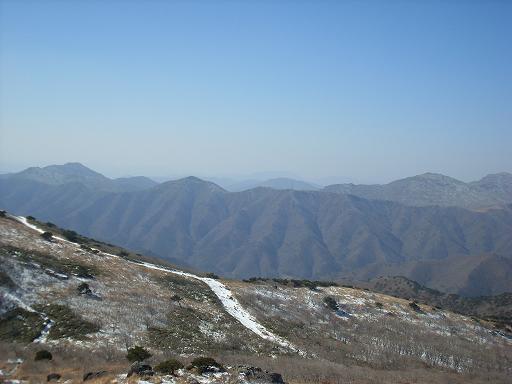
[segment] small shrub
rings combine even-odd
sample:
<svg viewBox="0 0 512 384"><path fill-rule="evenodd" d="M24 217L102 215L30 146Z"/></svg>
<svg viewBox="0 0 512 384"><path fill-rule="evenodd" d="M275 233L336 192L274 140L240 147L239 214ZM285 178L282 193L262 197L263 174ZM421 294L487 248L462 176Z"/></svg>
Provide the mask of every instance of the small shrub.
<svg viewBox="0 0 512 384"><path fill-rule="evenodd" d="M155 371L156 371L163 374L173 374L178 370L184 368L184 365L179 361L174 359L171 359L164 361L155 366Z"/></svg>
<svg viewBox="0 0 512 384"><path fill-rule="evenodd" d="M208 278L216 279L219 279L219 276L214 273L210 272L209 272L204 275Z"/></svg>
<svg viewBox="0 0 512 384"><path fill-rule="evenodd" d="M50 232L47 231L45 232L40 235L44 240L48 241L52 241L53 237L53 234Z"/></svg>
<svg viewBox="0 0 512 384"><path fill-rule="evenodd" d="M45 360L52 360L53 356L52 356L51 352L50 352L46 350L41 350L36 352L34 360L36 361Z"/></svg>
<svg viewBox="0 0 512 384"><path fill-rule="evenodd" d="M133 347L128 349L128 351L126 357L130 362L141 362L151 357L152 355L148 350L140 346L135 346Z"/></svg>
<svg viewBox="0 0 512 384"><path fill-rule="evenodd" d="M122 250L118 252L118 256L125 257L129 256L129 253L125 251Z"/></svg>
<svg viewBox="0 0 512 384"><path fill-rule="evenodd" d="M411 302L410 301L409 306L410 308L417 312L421 312L421 309L415 301Z"/></svg>
<svg viewBox="0 0 512 384"><path fill-rule="evenodd" d="M217 362L212 358L208 357L198 357L191 362L188 368L189 369L191 369L196 368L199 374L210 372L215 372L222 371L223 369L222 365Z"/></svg>
<svg viewBox="0 0 512 384"><path fill-rule="evenodd" d="M51 228L56 228L56 225L50 222L47 222L46 225L47 226Z"/></svg>
<svg viewBox="0 0 512 384"><path fill-rule="evenodd" d="M329 308L334 311L338 310L338 305L336 301L333 297L329 296L325 296L323 300L324 304Z"/></svg>
<svg viewBox="0 0 512 384"><path fill-rule="evenodd" d="M5 287L11 289L16 287L16 285L12 279L11 280L10 276L1 270L0 271L0 287Z"/></svg>
<svg viewBox="0 0 512 384"><path fill-rule="evenodd" d="M376 302L375 305L377 308L383 308L383 304L380 302Z"/></svg>
<svg viewBox="0 0 512 384"><path fill-rule="evenodd" d="M6 217L6 211L4 210L0 210L0 217Z"/></svg>
<svg viewBox="0 0 512 384"><path fill-rule="evenodd" d="M71 242L75 242L75 243L79 241L79 237L77 233L75 231L71 230L64 230L62 234L63 234L64 238Z"/></svg>
<svg viewBox="0 0 512 384"><path fill-rule="evenodd" d="M35 217L31 216L26 216L26 219L30 221L35 221L36 220Z"/></svg>

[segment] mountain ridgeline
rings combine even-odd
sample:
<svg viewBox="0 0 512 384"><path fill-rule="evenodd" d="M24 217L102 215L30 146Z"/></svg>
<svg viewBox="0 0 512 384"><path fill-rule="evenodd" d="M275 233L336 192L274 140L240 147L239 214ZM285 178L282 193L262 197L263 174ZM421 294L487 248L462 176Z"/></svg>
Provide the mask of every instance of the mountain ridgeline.
<svg viewBox="0 0 512 384"><path fill-rule="evenodd" d="M330 192L355 195L363 198L394 201L411 206L428 206L432 205L449 206L458 206L468 208L485 208L507 204L512 202L512 174L506 173L490 174L478 181L467 183L443 175L432 173L424 174L399 180L383 185L367 185L339 184L327 186L324 190Z"/></svg>
<svg viewBox="0 0 512 384"><path fill-rule="evenodd" d="M0 207L16 214L36 216L40 220L50 221L92 237L166 259L178 264L230 277L243 278L255 276L319 279L368 279L383 275L390 276L401 275L438 290L470 296L499 294L512 291L512 176L508 174L490 175L476 183L462 183L444 176L428 174L397 181L384 186L333 186L311 191L283 190L262 187L238 192L228 192L215 184L193 177L157 184L146 178L109 179L77 163L43 168L31 168L18 174L4 175L0 178Z"/></svg>

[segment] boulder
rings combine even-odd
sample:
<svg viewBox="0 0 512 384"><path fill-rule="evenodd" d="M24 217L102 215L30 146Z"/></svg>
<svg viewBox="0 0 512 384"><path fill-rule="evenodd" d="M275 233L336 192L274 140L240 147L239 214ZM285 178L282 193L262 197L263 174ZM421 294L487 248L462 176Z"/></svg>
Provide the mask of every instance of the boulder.
<svg viewBox="0 0 512 384"><path fill-rule="evenodd" d="M141 362L136 362L131 365L131 366L129 371L127 375L127 377L129 377L133 375L144 376L152 376L155 374L151 366L147 364L145 364Z"/></svg>
<svg viewBox="0 0 512 384"><path fill-rule="evenodd" d="M282 378L281 374L265 371L258 367L239 366L238 369L239 374L243 375L246 380L251 383L268 384L284 384L283 378Z"/></svg>
<svg viewBox="0 0 512 384"><path fill-rule="evenodd" d="M48 382L53 381L58 381L61 377L61 375L57 373L51 373L47 375L47 380Z"/></svg>
<svg viewBox="0 0 512 384"><path fill-rule="evenodd" d="M81 283L77 288L79 294L84 295L92 295L92 291L87 283Z"/></svg>

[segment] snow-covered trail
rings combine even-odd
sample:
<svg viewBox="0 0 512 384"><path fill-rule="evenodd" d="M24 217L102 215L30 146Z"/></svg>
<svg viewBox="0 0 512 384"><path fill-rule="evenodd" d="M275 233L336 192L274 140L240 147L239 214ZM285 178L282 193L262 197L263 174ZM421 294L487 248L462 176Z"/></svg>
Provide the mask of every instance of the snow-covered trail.
<svg viewBox="0 0 512 384"><path fill-rule="evenodd" d="M267 329L261 324L246 310L242 306L232 294L231 290L227 286L215 279L203 277L194 274L160 266L146 262L138 263L133 262L133 264L143 266L147 268L162 271L179 275L199 280L207 284L212 291L219 299L225 309L228 313L245 327L260 337L275 343L283 347L293 350L301 355L305 355L305 352L299 349L285 339L275 334ZM25 217L12 215L13 218L28 227L42 234L44 231L28 221ZM76 245L78 245L60 237L54 236L55 239ZM120 256L102 252L101 254L117 258Z"/></svg>
<svg viewBox="0 0 512 384"><path fill-rule="evenodd" d="M296 347L285 339L273 333L267 329L261 324L246 310L242 306L237 299L233 297L231 290L227 286L215 279L198 276L190 273L163 267L145 262L141 264L148 268L158 270L192 278L199 280L207 284L214 294L218 297L226 311L246 328L253 332L260 337L264 339L269 340L284 347L288 348L302 355L305 353Z"/></svg>

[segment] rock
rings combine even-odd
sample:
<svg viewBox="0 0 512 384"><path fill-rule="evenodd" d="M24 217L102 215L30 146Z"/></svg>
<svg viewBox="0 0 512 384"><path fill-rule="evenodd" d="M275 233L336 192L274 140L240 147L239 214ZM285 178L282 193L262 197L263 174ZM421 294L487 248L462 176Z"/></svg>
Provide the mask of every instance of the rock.
<svg viewBox="0 0 512 384"><path fill-rule="evenodd" d="M103 376L107 374L107 371L99 371L95 372L89 372L83 375L83 381L85 381L95 379Z"/></svg>
<svg viewBox="0 0 512 384"><path fill-rule="evenodd" d="M283 378L280 374L276 373L272 373L267 371L264 371L260 368L256 367L238 366L238 373L244 375L245 379L251 383L270 384L270 383L275 384L284 384Z"/></svg>
<svg viewBox="0 0 512 384"><path fill-rule="evenodd" d="M77 288L79 294L84 295L92 295L92 291L87 283L81 283Z"/></svg>
<svg viewBox="0 0 512 384"><path fill-rule="evenodd" d="M61 377L61 375L57 373L52 373L47 375L47 380L48 382L53 381L58 381Z"/></svg>
<svg viewBox="0 0 512 384"><path fill-rule="evenodd" d="M127 375L127 377L129 377L135 374L135 375L144 376L153 376L154 372L151 366L143 363L141 362L136 362L131 365L131 366L129 371Z"/></svg>

